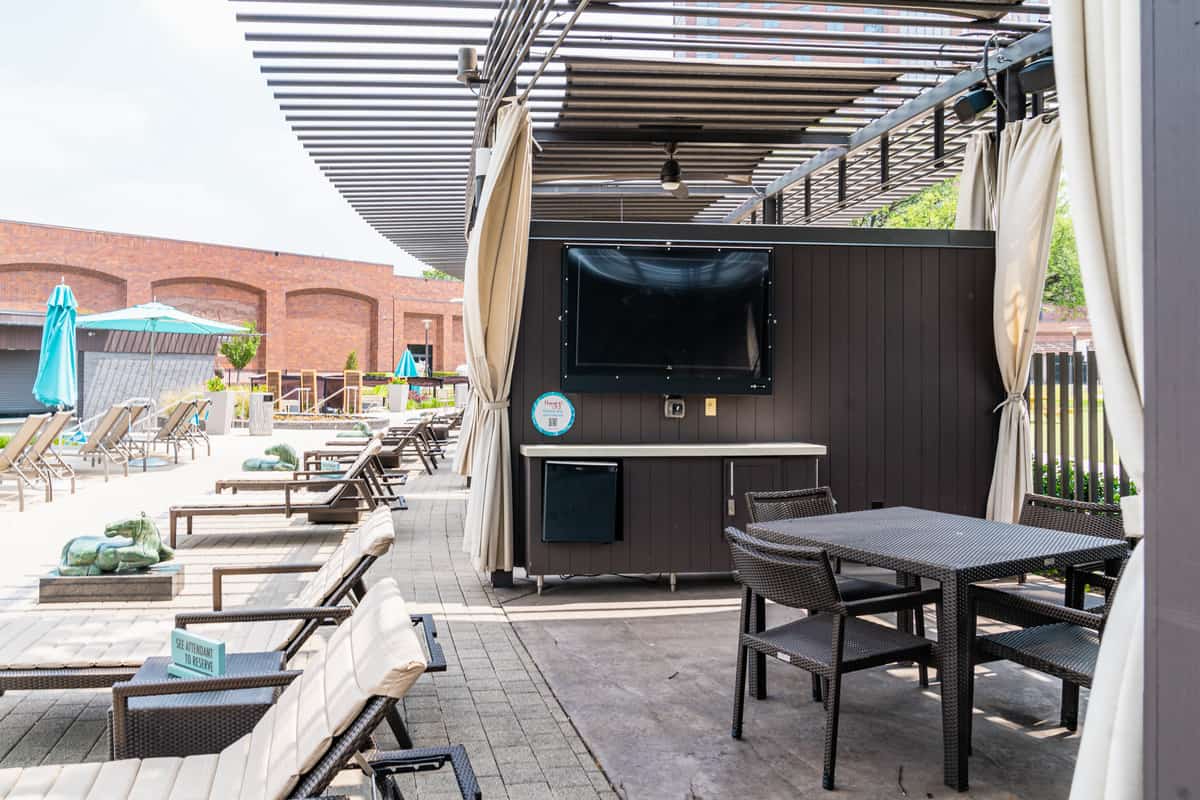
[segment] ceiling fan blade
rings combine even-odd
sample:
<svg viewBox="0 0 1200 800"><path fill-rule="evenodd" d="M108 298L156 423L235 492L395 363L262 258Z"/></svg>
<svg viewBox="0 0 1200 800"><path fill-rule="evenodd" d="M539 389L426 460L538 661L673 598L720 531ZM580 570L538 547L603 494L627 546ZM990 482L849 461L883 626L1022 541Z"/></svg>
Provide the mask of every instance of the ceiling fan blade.
<svg viewBox="0 0 1200 800"><path fill-rule="evenodd" d="M687 183L681 182L678 188L670 193L677 199L686 199L689 195Z"/></svg>

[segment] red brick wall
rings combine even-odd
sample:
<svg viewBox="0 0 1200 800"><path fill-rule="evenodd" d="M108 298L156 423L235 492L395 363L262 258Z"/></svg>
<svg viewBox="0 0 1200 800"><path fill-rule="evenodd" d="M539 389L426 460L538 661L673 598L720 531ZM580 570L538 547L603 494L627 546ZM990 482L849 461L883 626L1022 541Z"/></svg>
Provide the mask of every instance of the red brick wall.
<svg viewBox="0 0 1200 800"><path fill-rule="evenodd" d="M436 343L434 369L452 369L465 360L461 337L462 283L397 277L387 265L52 226L0 221L0 309L42 309L51 288L64 276L73 288L83 313L105 311L157 299L195 313L231 322L243 322L257 308L258 328L266 333L257 363L258 368L341 370L348 350L357 350L363 370L391 370L410 337L407 319L436 319L429 339Z"/></svg>
<svg viewBox="0 0 1200 800"><path fill-rule="evenodd" d="M21 310L44 311L47 298L54 287L62 280L66 280L73 290L80 305L80 313L93 313L125 306L126 288L125 281L113 276L76 268L61 264L20 264L6 263L5 253L0 250L0 307L9 310Z"/></svg>
<svg viewBox="0 0 1200 800"><path fill-rule="evenodd" d="M323 291L304 291L288 293L286 303L286 322L283 336L286 356L284 368L290 371L308 368L324 371L342 370L350 351L356 352L360 368L378 363L374 346L376 325L375 302L369 298L352 296Z"/></svg>

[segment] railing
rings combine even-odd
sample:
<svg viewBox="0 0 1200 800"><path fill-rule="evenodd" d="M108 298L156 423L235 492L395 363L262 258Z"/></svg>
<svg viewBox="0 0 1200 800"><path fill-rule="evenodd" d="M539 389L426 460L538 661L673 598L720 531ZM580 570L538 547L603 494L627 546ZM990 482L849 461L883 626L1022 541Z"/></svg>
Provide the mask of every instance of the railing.
<svg viewBox="0 0 1200 800"><path fill-rule="evenodd" d="M1031 420L1033 447L1033 486L1036 493L1092 502L1114 502L1119 497L1136 493L1114 447L1104 405L1102 388L1094 352L1034 353L1027 395Z"/></svg>

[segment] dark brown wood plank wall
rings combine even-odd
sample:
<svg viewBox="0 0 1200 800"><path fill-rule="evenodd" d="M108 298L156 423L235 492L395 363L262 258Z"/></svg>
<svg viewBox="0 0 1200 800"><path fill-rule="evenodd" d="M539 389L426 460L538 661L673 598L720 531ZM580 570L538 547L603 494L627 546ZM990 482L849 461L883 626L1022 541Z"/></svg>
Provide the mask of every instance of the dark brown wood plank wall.
<svg viewBox="0 0 1200 800"><path fill-rule="evenodd" d="M566 435L545 438L533 429L529 413L536 396L559 388L561 243L601 238L588 230L538 238L536 222L512 390L514 476L525 480L518 448L525 443L611 443L804 441L826 444L830 454L820 462L821 482L831 485L842 511L903 504L976 515L984 513L999 419L991 410L1004 396L995 358L990 312L994 257L989 236L973 233L967 241L947 242L945 232L835 230L774 228L754 236L775 243L774 393L768 397L719 395L716 417L704 417L704 397L690 395L684 420L665 419L662 396L633 394L569 394L577 413L576 425ZM720 493L721 475L710 476L702 469L664 472L660 484L651 465L626 463L624 520L633 528L636 515L654 515L702 560L703 544L688 537L687 525L706 490ZM703 226L704 238L694 235L698 226L660 226L658 240L729 241L749 226ZM594 563L577 558L553 566L564 573L585 574ZM517 563L524 557L522 504L517 504ZM636 541L613 546L632 562L639 561ZM808 242L778 241L803 236ZM692 235L672 235L677 228Z"/></svg>

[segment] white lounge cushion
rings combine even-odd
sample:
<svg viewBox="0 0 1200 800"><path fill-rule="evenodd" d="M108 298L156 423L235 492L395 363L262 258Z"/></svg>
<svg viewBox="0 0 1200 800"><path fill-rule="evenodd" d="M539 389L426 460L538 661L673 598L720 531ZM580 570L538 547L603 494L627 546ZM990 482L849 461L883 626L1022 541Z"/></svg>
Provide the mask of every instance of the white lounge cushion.
<svg viewBox="0 0 1200 800"><path fill-rule="evenodd" d="M326 649L311 658L302 676L285 689L274 706L266 712L252 732L215 755L35 767L0 770L0 800L254 800L282 800L327 751L330 743L356 719L372 696L402 697L425 669L426 660L394 580L386 579L372 588L354 615L334 632Z"/></svg>

